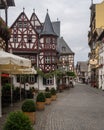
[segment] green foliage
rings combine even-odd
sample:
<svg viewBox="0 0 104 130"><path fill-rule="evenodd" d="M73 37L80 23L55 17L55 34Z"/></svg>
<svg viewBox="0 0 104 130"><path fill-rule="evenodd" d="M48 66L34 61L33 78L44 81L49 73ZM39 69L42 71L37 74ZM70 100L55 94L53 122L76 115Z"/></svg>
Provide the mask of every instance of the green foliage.
<svg viewBox="0 0 104 130"><path fill-rule="evenodd" d="M11 85L8 83L6 83L2 88L2 104L3 106L8 105L10 104L11 100Z"/></svg>
<svg viewBox="0 0 104 130"><path fill-rule="evenodd" d="M44 72L40 71L42 70L36 69L37 73L38 74L43 77L44 77Z"/></svg>
<svg viewBox="0 0 104 130"><path fill-rule="evenodd" d="M72 72L69 71L65 73L69 76L71 76L75 77L76 76L74 72Z"/></svg>
<svg viewBox="0 0 104 130"><path fill-rule="evenodd" d="M45 78L53 77L54 75L58 77L60 77L58 76L64 74L59 70L51 71L47 73L45 73L42 71L38 69L35 70L37 70L37 74L38 74Z"/></svg>
<svg viewBox="0 0 104 130"><path fill-rule="evenodd" d="M9 90L7 91L11 90L11 85L8 83L7 83L2 87L4 88L1 90L6 91Z"/></svg>
<svg viewBox="0 0 104 130"><path fill-rule="evenodd" d="M44 93L40 92L41 93L38 93L36 100L38 102L45 102L45 97Z"/></svg>
<svg viewBox="0 0 104 130"><path fill-rule="evenodd" d="M7 119L4 125L3 130L33 130L31 123L29 119L26 115L19 111L15 112L11 112L7 118Z"/></svg>
<svg viewBox="0 0 104 130"><path fill-rule="evenodd" d="M64 74L65 73L59 70L57 70L53 73L55 73L57 79L61 79L63 76Z"/></svg>
<svg viewBox="0 0 104 130"><path fill-rule="evenodd" d="M50 90L52 95L56 95L56 91L55 88L51 88L51 90Z"/></svg>
<svg viewBox="0 0 104 130"><path fill-rule="evenodd" d="M46 98L51 98L51 93L50 92L46 92L45 95Z"/></svg>
<svg viewBox="0 0 104 130"><path fill-rule="evenodd" d="M3 40L9 40L11 35L11 31L6 25L4 21L0 18L0 35Z"/></svg>
<svg viewBox="0 0 104 130"><path fill-rule="evenodd" d="M35 102L31 99L26 99L22 105L22 111L25 112L35 112L36 110L36 106Z"/></svg>
<svg viewBox="0 0 104 130"><path fill-rule="evenodd" d="M49 87L46 87L45 91L47 92L51 91L49 89Z"/></svg>

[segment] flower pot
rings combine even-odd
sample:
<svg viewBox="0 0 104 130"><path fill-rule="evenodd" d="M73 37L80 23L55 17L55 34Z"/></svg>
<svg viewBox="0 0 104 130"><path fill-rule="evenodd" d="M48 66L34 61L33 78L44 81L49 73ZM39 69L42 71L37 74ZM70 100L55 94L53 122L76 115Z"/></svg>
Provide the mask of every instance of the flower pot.
<svg viewBox="0 0 104 130"><path fill-rule="evenodd" d="M44 110L45 108L45 102L37 102L36 104L37 110Z"/></svg>
<svg viewBox="0 0 104 130"><path fill-rule="evenodd" d="M47 105L51 104L51 98L46 98L45 103Z"/></svg>
<svg viewBox="0 0 104 130"><path fill-rule="evenodd" d="M28 116L32 124L34 124L36 121L36 112L23 112L24 114Z"/></svg>
<svg viewBox="0 0 104 130"><path fill-rule="evenodd" d="M32 124L34 124L36 120L36 114L35 113L36 109L36 105L34 101L35 100L30 99L26 99L23 103L21 108L24 114L28 116Z"/></svg>
<svg viewBox="0 0 104 130"><path fill-rule="evenodd" d="M52 101L55 101L57 99L57 95L52 95L51 98Z"/></svg>

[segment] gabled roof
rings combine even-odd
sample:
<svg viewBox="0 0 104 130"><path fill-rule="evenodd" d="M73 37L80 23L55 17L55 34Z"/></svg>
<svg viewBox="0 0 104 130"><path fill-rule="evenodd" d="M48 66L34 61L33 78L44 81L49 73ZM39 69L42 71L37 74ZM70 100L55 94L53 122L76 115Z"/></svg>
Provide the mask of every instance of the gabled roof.
<svg viewBox="0 0 104 130"><path fill-rule="evenodd" d="M47 35L52 35L57 36L57 35L54 31L50 18L48 12L47 12L44 24L43 25L43 29L41 33L40 32L40 36Z"/></svg>
<svg viewBox="0 0 104 130"><path fill-rule="evenodd" d="M63 38L63 37L59 38L58 37L57 50L61 55L66 54L66 55L69 54L74 54L74 53L67 44Z"/></svg>
<svg viewBox="0 0 104 130"><path fill-rule="evenodd" d="M30 21L31 23L38 33L40 33L42 29L42 24L37 16L35 12L33 12L31 16Z"/></svg>
<svg viewBox="0 0 104 130"><path fill-rule="evenodd" d="M81 69L79 70L82 72L86 72L88 69L88 62L86 61L78 61L76 66Z"/></svg>
<svg viewBox="0 0 104 130"><path fill-rule="evenodd" d="M15 27L13 26L17 24L17 22L21 20L21 17L24 17L29 24L30 26L31 24L31 26L35 32L36 34L37 32L35 28L34 28L27 16L24 11L20 13L20 14L15 21L11 26L11 28Z"/></svg>

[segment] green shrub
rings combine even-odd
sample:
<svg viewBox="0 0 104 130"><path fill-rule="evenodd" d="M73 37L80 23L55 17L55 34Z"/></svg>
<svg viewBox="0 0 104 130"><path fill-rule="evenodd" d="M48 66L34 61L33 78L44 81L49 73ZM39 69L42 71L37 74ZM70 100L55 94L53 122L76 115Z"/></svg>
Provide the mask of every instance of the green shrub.
<svg viewBox="0 0 104 130"><path fill-rule="evenodd" d="M52 95L56 95L56 91L55 88L51 88L51 90L50 90Z"/></svg>
<svg viewBox="0 0 104 130"><path fill-rule="evenodd" d="M47 92L51 91L49 89L49 87L46 87L45 91Z"/></svg>
<svg viewBox="0 0 104 130"><path fill-rule="evenodd" d="M50 92L46 92L45 95L46 98L51 98L51 93Z"/></svg>
<svg viewBox="0 0 104 130"><path fill-rule="evenodd" d="M19 111L15 112L11 112L7 118L7 119L4 125L3 130L33 130L32 125L29 119L26 115Z"/></svg>
<svg viewBox="0 0 104 130"><path fill-rule="evenodd" d="M26 99L22 105L22 111L25 112L35 112L36 110L36 106L35 102L31 99Z"/></svg>
<svg viewBox="0 0 104 130"><path fill-rule="evenodd" d="M38 102L45 102L45 95L41 92L39 93L38 94L36 100Z"/></svg>
<svg viewBox="0 0 104 130"><path fill-rule="evenodd" d="M11 89L11 85L8 83L7 83L3 86L2 90L3 92L8 91L12 90Z"/></svg>

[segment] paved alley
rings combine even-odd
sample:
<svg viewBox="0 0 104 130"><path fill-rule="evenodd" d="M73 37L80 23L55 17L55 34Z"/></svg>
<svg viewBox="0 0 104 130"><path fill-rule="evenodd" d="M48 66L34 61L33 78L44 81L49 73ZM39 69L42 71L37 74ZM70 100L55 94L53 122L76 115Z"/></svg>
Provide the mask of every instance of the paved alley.
<svg viewBox="0 0 104 130"><path fill-rule="evenodd" d="M76 84L75 88L72 88L68 91L65 90L64 92L58 94L58 98L57 101L52 102L52 104L51 105L46 107L45 111L37 112L37 118L35 126L34 124L34 129L37 130L104 130L104 92L95 88L89 87L88 85L82 84Z"/></svg>
<svg viewBox="0 0 104 130"><path fill-rule="evenodd" d="M71 90L65 90L61 93L58 93L58 96L57 101L54 101L50 104L52 105L47 105L44 111L37 111L36 114L36 123L34 126L34 130L104 130L104 92L101 90L96 89L84 84L76 84L76 86L75 87L70 89ZM19 104L15 104L12 108L10 107L6 109L6 107L3 111L3 116L4 117L0 118L0 130L2 130L2 127L5 121L5 119L10 111L19 110L20 110L21 106L21 103L17 103Z"/></svg>

